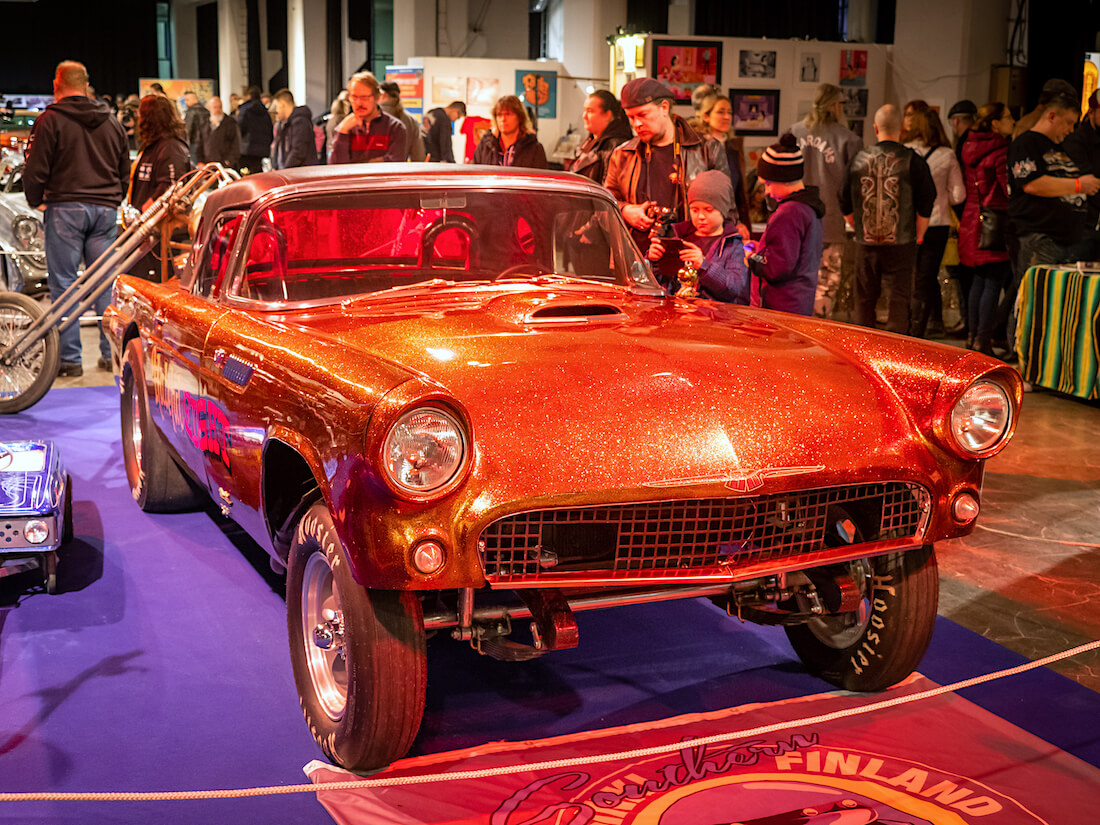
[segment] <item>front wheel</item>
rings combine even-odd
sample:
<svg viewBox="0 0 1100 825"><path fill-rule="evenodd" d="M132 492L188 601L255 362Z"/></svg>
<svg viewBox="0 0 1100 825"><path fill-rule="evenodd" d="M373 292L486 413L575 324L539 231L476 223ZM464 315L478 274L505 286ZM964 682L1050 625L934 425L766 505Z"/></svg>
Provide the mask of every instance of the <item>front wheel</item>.
<svg viewBox="0 0 1100 825"><path fill-rule="evenodd" d="M857 564L863 571L864 597L858 611L815 618L805 623L785 628L789 640L798 656L812 672L834 685L852 691L879 691L899 682L915 670L923 657L931 640L938 608L938 572L933 546L927 545L918 549L875 557Z"/></svg>
<svg viewBox="0 0 1100 825"><path fill-rule="evenodd" d="M40 337L17 359L8 363L3 353L15 344L43 313L41 306L29 297L15 292L1 292L0 297L0 414L19 412L36 404L50 388L59 368L59 339L56 327L51 327Z"/></svg>
<svg viewBox="0 0 1100 825"><path fill-rule="evenodd" d="M367 589L355 581L326 505L314 504L296 525L289 552L287 591L288 632L292 666L303 712L314 737L329 759L350 770L364 772L378 769L403 756L410 749L423 715L426 686L426 658L422 608L415 593Z"/></svg>

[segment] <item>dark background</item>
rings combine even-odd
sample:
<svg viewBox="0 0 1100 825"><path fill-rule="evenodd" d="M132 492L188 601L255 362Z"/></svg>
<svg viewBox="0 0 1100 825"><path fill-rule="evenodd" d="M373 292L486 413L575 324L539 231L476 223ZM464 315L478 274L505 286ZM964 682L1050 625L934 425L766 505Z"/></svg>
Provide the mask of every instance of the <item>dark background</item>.
<svg viewBox="0 0 1100 825"><path fill-rule="evenodd" d="M3 38L0 44L0 93L51 93L54 68L63 59L76 59L87 65L92 85L100 94L136 93L138 77L157 75L155 4L152 0L114 0L110 3L78 2L74 0L40 0L36 2L0 2ZM1083 52L1096 50L1096 34L1100 27L1100 3L1095 0L1050 0L1032 3L1027 38L1029 62L1027 77L1027 105L1032 106L1044 81L1059 76L1080 87ZM722 0L697 0L695 35L789 38L839 39L840 7L838 0L767 0L751 3ZM667 32L668 0L629 0L627 26L636 31ZM200 63L216 65L216 18L198 26ZM893 43L896 0L880 1L876 42ZM271 38L271 49L285 49L285 18L269 20L269 29L284 27ZM275 89L286 84L285 71L260 83ZM213 15L214 5L197 7L199 14ZM269 12L277 12L282 2L267 3ZM249 10L257 8L256 0L248 0ZM204 76L215 75L206 64Z"/></svg>

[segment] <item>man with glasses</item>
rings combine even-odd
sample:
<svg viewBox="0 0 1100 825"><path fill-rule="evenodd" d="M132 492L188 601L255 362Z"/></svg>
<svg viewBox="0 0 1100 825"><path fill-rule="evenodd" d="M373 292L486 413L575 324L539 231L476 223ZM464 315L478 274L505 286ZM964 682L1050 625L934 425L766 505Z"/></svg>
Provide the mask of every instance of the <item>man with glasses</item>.
<svg viewBox="0 0 1100 825"><path fill-rule="evenodd" d="M344 118L336 128L329 162L333 164L366 162L403 161L407 159L405 126L400 120L384 112L380 107L381 97L380 85L372 72L364 71L353 74L348 83L348 97L353 111Z"/></svg>

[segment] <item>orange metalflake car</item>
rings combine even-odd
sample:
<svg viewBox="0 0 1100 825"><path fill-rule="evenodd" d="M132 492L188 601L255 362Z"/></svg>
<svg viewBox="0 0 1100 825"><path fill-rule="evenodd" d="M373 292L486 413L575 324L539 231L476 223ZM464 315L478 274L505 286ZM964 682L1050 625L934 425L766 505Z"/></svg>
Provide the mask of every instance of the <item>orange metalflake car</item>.
<svg viewBox="0 0 1100 825"><path fill-rule="evenodd" d="M830 683L854 690L882 690L915 669L928 644L937 610L936 541L970 532L980 509L984 460L1004 447L1015 426L1022 384L1013 370L980 354L840 324L666 294L633 244L610 194L578 176L518 170L405 164L292 170L248 177L208 194L184 276L161 284L120 276L106 321L119 369L125 465L134 498L145 511L181 509L208 494L285 568L291 660L307 722L325 754L352 770L375 769L406 753L422 720L427 632L446 630L484 654L518 661L577 644L579 611L705 595L741 619L784 625L797 656Z"/></svg>

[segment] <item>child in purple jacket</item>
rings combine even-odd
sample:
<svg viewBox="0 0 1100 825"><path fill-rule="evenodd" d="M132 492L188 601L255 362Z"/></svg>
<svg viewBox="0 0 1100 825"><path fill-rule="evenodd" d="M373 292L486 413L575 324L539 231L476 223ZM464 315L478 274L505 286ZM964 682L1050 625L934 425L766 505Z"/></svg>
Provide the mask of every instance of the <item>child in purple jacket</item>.
<svg viewBox="0 0 1100 825"><path fill-rule="evenodd" d="M789 132L764 152L757 164L758 177L764 181L766 195L778 201L778 206L769 219L758 250L747 259L752 276L752 305L809 316L814 314L814 301L823 246L822 218L826 210L816 188L803 185L803 157L796 138Z"/></svg>
<svg viewBox="0 0 1100 825"><path fill-rule="evenodd" d="M677 255L681 264L690 263L698 273L698 292L700 297L743 305L749 304L749 279L742 238L738 232L736 214L731 221L728 216L733 202L733 190L729 175L719 170L710 170L697 175L688 188L687 196L690 219L673 225L673 238L653 237L647 255L652 262ZM666 266L657 270L658 278L666 288L674 293L679 286L674 273L680 266Z"/></svg>

